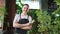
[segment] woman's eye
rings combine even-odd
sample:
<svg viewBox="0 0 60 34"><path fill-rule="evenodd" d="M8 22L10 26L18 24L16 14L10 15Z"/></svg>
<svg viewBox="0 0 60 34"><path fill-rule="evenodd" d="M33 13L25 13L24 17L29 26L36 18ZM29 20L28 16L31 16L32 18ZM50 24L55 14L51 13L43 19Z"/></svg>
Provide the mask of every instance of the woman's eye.
<svg viewBox="0 0 60 34"><path fill-rule="evenodd" d="M23 9L28 9L26 7Z"/></svg>

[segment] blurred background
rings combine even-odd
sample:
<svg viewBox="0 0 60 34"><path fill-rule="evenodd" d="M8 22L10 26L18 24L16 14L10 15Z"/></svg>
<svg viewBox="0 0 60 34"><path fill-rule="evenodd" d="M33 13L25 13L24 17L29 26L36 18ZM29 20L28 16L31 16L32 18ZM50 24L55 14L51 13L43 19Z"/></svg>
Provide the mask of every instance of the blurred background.
<svg viewBox="0 0 60 34"><path fill-rule="evenodd" d="M28 13L28 15L32 16L33 20L35 20L35 22L34 22L32 27L31 30L28 31L27 34L60 34L60 1L58 0L9 0L3 1L5 0L0 0L0 8L1 6L0 11L0 27L1 31L0 29L1 32L0 33L7 34L13 34L14 32L14 28L12 27L13 21L15 14L20 14L21 12L22 5L26 3L29 4L30 8L28 9L30 9Z"/></svg>

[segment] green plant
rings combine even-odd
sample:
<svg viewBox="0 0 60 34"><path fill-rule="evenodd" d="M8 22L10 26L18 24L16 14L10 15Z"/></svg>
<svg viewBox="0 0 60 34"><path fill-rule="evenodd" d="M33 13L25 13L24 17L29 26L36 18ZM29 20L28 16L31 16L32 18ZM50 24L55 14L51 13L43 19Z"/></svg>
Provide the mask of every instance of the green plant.
<svg viewBox="0 0 60 34"><path fill-rule="evenodd" d="M47 29L51 27L49 27L51 23L51 18L48 13L47 11L42 12L42 10L38 11L36 11L37 18L39 23L37 27L38 27L38 32L40 33L44 33L44 31L47 32L49 30Z"/></svg>
<svg viewBox="0 0 60 34"><path fill-rule="evenodd" d="M1 7L0 10L0 26L1 28L3 23L5 11L5 7Z"/></svg>
<svg viewBox="0 0 60 34"><path fill-rule="evenodd" d="M54 15L54 19L52 20L50 15L49 15L47 11L42 12L42 10L38 11L36 11L36 14L38 18L37 18L39 23L37 27L38 27L38 32L41 34L60 34L60 26L59 28L60 24L60 1L58 0L54 0L54 3L55 1L57 5L59 5L59 7L57 8L58 9L54 11L50 14L53 15Z"/></svg>

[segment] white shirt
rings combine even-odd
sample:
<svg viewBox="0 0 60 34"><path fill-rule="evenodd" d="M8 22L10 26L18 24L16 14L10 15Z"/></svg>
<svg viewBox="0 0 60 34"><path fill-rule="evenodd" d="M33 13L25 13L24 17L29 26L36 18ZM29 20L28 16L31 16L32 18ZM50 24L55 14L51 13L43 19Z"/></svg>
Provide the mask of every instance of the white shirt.
<svg viewBox="0 0 60 34"><path fill-rule="evenodd" d="M26 20L27 18L28 17L29 23L32 23L32 19L30 15L29 18L28 15L24 15L26 16L21 16L21 19L25 18ZM15 21L18 21L19 23L20 15L21 14L16 14L13 22L15 23Z"/></svg>

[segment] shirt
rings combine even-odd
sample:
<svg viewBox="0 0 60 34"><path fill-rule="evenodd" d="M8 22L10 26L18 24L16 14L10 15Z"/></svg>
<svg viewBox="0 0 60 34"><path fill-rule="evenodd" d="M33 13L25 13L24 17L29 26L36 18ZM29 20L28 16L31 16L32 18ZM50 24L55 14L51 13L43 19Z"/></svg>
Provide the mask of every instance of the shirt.
<svg viewBox="0 0 60 34"><path fill-rule="evenodd" d="M27 16L30 24L31 22L32 24L32 20L31 16L28 17L28 15L24 15L26 16L21 16L21 19L27 19ZM13 22L15 23L15 21L18 21L19 23L20 15L21 14L16 14Z"/></svg>

